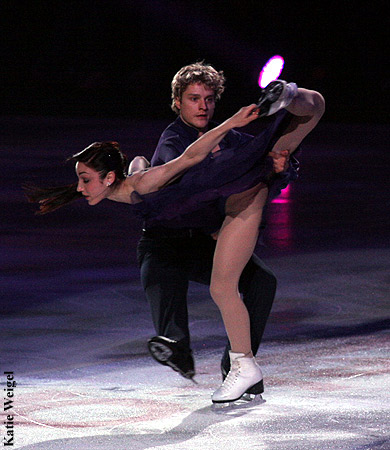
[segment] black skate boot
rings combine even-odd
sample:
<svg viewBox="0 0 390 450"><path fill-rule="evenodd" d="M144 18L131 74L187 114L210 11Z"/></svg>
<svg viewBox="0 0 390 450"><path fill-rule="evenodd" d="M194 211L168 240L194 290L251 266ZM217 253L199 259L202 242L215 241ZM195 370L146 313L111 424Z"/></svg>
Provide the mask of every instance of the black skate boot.
<svg viewBox="0 0 390 450"><path fill-rule="evenodd" d="M297 94L297 85L294 83L288 83L282 80L277 80L270 83L263 89L260 97L257 104L260 110L259 117L269 116L275 113L281 109L286 108Z"/></svg>
<svg viewBox="0 0 390 450"><path fill-rule="evenodd" d="M194 363L191 351L185 346L178 341L162 336L157 336L148 340L148 349L152 356L157 362L170 367L184 377L193 381L193 378L195 374Z"/></svg>

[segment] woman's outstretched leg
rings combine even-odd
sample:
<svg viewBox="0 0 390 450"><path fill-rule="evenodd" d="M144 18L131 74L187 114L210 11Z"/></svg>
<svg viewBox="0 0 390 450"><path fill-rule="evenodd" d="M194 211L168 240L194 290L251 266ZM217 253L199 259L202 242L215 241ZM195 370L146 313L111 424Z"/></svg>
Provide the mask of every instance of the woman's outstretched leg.
<svg viewBox="0 0 390 450"><path fill-rule="evenodd" d="M306 136L315 128L325 111L325 101L323 97L319 92L298 87L297 94L286 109L288 111L294 115L289 125L273 147L273 151L277 153L284 150L288 150L290 154L294 152Z"/></svg>

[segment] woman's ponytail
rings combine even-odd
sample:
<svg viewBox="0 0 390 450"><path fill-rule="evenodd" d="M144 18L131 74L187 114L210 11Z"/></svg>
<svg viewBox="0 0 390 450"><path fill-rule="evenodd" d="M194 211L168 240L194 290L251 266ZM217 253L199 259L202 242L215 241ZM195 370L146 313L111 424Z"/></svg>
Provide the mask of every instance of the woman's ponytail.
<svg viewBox="0 0 390 450"><path fill-rule="evenodd" d="M77 199L82 198L82 194L77 191L77 183L65 186L44 188L31 185L24 185L23 189L29 202L34 203L39 203L39 210L34 214L42 215L53 211Z"/></svg>

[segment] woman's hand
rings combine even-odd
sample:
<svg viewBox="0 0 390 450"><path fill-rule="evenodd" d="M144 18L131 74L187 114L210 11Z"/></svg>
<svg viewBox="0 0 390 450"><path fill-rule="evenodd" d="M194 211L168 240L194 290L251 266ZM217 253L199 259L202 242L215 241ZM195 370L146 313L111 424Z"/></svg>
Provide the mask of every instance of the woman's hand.
<svg viewBox="0 0 390 450"><path fill-rule="evenodd" d="M229 119L227 121L232 128L241 127L245 126L259 117L259 108L255 105L257 104L253 104L242 108L235 114Z"/></svg>

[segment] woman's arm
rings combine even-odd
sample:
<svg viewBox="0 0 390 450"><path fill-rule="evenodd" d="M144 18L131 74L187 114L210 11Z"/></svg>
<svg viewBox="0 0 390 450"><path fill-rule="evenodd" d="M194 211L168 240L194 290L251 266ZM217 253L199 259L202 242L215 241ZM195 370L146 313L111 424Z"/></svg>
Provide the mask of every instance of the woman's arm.
<svg viewBox="0 0 390 450"><path fill-rule="evenodd" d="M204 160L207 156L226 135L231 129L247 125L258 117L258 108L253 104L242 108L234 115L220 125L204 134L187 148L183 154L176 158L160 166L153 167L141 175L135 183L134 189L141 194L157 191L173 179L191 167Z"/></svg>

